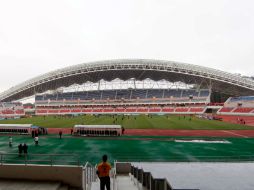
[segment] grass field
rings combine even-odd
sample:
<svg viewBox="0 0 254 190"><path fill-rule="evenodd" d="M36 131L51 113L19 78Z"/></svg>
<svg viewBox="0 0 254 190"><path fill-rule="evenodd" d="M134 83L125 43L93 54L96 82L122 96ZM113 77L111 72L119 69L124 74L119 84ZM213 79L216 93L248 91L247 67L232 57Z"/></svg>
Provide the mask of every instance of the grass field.
<svg viewBox="0 0 254 190"><path fill-rule="evenodd" d="M6 123L17 124L32 124L43 127L52 128L70 128L77 124L113 124L114 119L116 124L121 124L124 128L129 129L195 129L199 130L202 129L207 130L211 129L226 130L235 129L239 130L250 129L254 129L253 127L245 126L246 125L233 124L219 121L206 120L192 117L191 121L189 116L184 117L182 116L163 116L153 115L152 118L146 115L132 116L125 116L123 119L123 116L114 116L114 118L111 116L95 116L87 115L83 116L79 116L67 118L68 117L53 117L55 116L39 117L40 116L29 118L25 118L13 120L4 120L0 121L0 124Z"/></svg>
<svg viewBox="0 0 254 190"><path fill-rule="evenodd" d="M17 152L19 143L27 143L29 147L29 151L28 160L32 163L49 164L50 160L54 160L54 164L77 164L78 159L83 164L88 161L94 164L99 162L102 154L108 154L111 162L115 160L122 161L126 161L145 162L149 161L156 162L160 161L164 162L171 161L229 161L250 160L254 160L254 138L227 138L191 137L168 137L124 136L115 138L109 137L100 138L82 137L73 137L66 135L60 140L57 135L49 135L47 136L41 136L39 142L40 146L35 146L32 138L28 136L13 136L13 147L8 147L8 136L0 136L0 154L10 154L1 156L2 162L15 163L24 163L24 157L18 157ZM67 118L50 116L46 117L36 117L13 120L8 120L0 121L0 123L16 123L23 124L28 123L49 128L70 128L77 124L119 124L123 126L127 129L198 129L197 130L203 129L207 130L214 129L221 130L240 129L254 129L253 127L216 121L205 120L193 117L185 116L156 116L148 117L147 115L133 116L113 116L95 116L87 115ZM213 140L225 140L230 143L212 143L176 142L175 139L201 139ZM45 154L61 154L58 156L45 156Z"/></svg>
<svg viewBox="0 0 254 190"><path fill-rule="evenodd" d="M55 161L54 164L62 164L65 162L77 161L79 157L82 164L88 161L94 164L99 162L102 154L108 154L111 162L115 160L122 161L139 161L141 162L150 161L228 161L237 160L243 158L247 158L253 160L254 150L254 138L223 138L230 143L209 143L177 142L174 141L175 138L161 137L162 138L145 137L135 137L106 138L101 139L89 138L71 137L67 135L61 140L57 136L51 135L49 136L40 137L39 146L35 146L32 138L27 136L13 136L13 147L8 147L8 136L0 136L0 153L17 153L19 143L27 143L29 147L28 152L31 154L70 154L74 156L64 156L54 157L59 161ZM19 157L16 155L3 156L3 160L14 163L17 163L24 160L24 157ZM46 156L39 155L39 156L28 155L28 160L46 160L44 161L51 159ZM175 139L183 139L183 137L178 137Z"/></svg>

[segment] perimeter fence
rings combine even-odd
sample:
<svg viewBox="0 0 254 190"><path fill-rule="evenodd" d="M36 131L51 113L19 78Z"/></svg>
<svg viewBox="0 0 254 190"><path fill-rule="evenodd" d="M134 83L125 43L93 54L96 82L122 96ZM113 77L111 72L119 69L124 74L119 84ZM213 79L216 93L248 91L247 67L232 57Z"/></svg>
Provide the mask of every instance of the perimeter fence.
<svg viewBox="0 0 254 190"><path fill-rule="evenodd" d="M7 164L25 164L25 165L29 164L52 165L73 165L80 166L85 165L88 160L92 164L96 164L96 160L90 160L84 155L72 154L33 154L21 155L13 153L0 153L0 165ZM161 157L160 155L153 156L131 155L131 154L127 157L116 153L111 155L110 156L110 160L117 160L123 162L254 162L254 155L242 155L220 156L193 156L188 155L176 156L165 156ZM100 154L97 152L90 153L95 155Z"/></svg>

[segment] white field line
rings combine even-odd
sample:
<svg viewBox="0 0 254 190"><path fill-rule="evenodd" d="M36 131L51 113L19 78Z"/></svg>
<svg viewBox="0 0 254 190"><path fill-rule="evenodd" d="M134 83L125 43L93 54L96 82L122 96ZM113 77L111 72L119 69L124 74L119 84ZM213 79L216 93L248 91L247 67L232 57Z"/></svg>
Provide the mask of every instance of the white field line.
<svg viewBox="0 0 254 190"><path fill-rule="evenodd" d="M236 136L245 137L243 138L248 138L248 136L242 135L229 131L227 131L223 130L223 132L235 135Z"/></svg>

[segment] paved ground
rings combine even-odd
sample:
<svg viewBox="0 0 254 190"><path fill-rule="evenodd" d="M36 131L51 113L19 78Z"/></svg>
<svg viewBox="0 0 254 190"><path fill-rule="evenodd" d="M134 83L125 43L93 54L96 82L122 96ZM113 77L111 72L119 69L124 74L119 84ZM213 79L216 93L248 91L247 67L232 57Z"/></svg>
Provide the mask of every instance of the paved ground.
<svg viewBox="0 0 254 190"><path fill-rule="evenodd" d="M126 129L125 131L125 135L138 136L192 136L190 137L196 136L215 137L245 137L243 138L250 137L254 137L254 127L253 130L177 130L157 129ZM49 128L48 130L49 134L58 134L60 130L61 131L65 134L70 134L71 130L71 128Z"/></svg>
<svg viewBox="0 0 254 190"><path fill-rule="evenodd" d="M167 178L172 187L176 189L189 189L212 190L254 190L254 182L253 178L254 168L254 162L248 163L135 163L133 164L142 168L146 171L150 171L154 177L159 178Z"/></svg>
<svg viewBox="0 0 254 190"><path fill-rule="evenodd" d="M9 180L1 179L0 182L0 190L59 190L61 184L57 182L41 182L35 181L17 180ZM67 188L63 189L66 190L67 190Z"/></svg>

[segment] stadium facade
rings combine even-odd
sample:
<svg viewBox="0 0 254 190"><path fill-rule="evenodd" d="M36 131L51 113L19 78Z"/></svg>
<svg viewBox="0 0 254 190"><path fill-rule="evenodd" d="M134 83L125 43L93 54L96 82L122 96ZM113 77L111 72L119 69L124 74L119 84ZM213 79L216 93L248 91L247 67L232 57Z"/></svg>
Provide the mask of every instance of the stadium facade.
<svg viewBox="0 0 254 190"><path fill-rule="evenodd" d="M0 94L0 117L5 118L18 117L27 115L61 115L94 114L192 114L215 113L222 115L241 115L254 116L254 96L254 81L250 79L234 74L205 67L194 65L169 61L136 59L130 60L114 60L94 62L90 63L77 65L50 72L19 84ZM99 84L103 80L113 84L114 80L120 80L127 82L130 80L134 81L134 87L130 88L100 89L92 89L85 88L81 91L68 92L58 91L62 88L65 89L74 85L83 85L87 83ZM149 80L160 82L165 81L174 84L186 84L185 88L174 87L166 88L136 88L135 82ZM31 107L23 107L14 101L34 95L35 95L35 108ZM211 101L211 99L215 99L216 93L228 95L224 101ZM53 89L53 93L48 92ZM230 98L225 102L228 97Z"/></svg>
<svg viewBox="0 0 254 190"><path fill-rule="evenodd" d="M38 93L42 93L48 90L54 90L60 87L67 87L74 84L82 84L88 81L96 82L102 79L109 81L118 78L122 80L125 80L133 78L137 80L143 80L149 78L156 81L164 79L168 81L175 82L180 81L187 84L198 84L202 88L203 85L209 86L213 92L221 92L233 95L254 95L254 81L247 78L242 77L238 75L206 67L189 64L170 61L139 59L122 59L120 60L114 60L102 61L80 64L50 72L19 84L0 94L0 101L12 101L31 96Z"/></svg>

